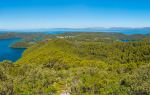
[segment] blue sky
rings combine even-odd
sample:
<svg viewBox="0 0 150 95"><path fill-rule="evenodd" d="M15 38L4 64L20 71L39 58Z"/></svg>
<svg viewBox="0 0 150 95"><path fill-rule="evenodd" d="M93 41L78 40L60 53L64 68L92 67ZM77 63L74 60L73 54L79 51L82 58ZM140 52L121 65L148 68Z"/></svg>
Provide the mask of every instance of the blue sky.
<svg viewBox="0 0 150 95"><path fill-rule="evenodd" d="M62 27L75 28L96 27L146 27L150 26L150 1L148 0L0 0L0 29L16 29L37 28L64 28Z"/></svg>

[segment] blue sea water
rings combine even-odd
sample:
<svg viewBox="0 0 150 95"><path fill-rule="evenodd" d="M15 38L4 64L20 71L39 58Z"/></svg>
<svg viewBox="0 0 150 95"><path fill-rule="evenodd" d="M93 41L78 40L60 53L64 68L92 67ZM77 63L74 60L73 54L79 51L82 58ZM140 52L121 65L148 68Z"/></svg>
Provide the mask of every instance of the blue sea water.
<svg viewBox="0 0 150 95"><path fill-rule="evenodd" d="M20 58L22 54L25 49L18 49L10 48L9 46L14 42L18 40L19 39L14 39L16 38L12 39L6 39L0 40L0 62L4 60L10 60L14 62L15 61Z"/></svg>
<svg viewBox="0 0 150 95"><path fill-rule="evenodd" d="M120 33L129 35L136 34L150 34L150 29L87 29L83 30L85 29L81 30L73 30L69 29L71 30L61 30L53 31L45 32L45 34L60 34L68 32L109 32Z"/></svg>
<svg viewBox="0 0 150 95"><path fill-rule="evenodd" d="M129 35L138 34L150 34L150 29L105 29L107 30L102 30L100 31L107 32L113 32L125 34Z"/></svg>

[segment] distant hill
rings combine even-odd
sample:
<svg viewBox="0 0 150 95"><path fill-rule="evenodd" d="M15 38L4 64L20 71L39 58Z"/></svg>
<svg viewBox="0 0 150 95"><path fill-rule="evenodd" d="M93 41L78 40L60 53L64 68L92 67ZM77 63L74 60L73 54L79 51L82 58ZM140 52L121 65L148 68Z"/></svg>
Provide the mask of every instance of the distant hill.
<svg viewBox="0 0 150 95"><path fill-rule="evenodd" d="M129 27L112 27L108 28L100 27L92 27L90 28L47 28L31 29L15 29L17 30L13 29L1 29L0 31L5 32L48 32L54 34L58 34L66 32L117 32L127 34L149 34L150 32L150 27L135 28Z"/></svg>

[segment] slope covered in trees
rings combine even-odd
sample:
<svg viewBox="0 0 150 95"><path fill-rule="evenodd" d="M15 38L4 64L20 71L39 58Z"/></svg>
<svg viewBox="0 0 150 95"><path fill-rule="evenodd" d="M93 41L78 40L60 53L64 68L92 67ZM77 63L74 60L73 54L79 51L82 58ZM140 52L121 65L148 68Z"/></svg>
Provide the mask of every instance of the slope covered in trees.
<svg viewBox="0 0 150 95"><path fill-rule="evenodd" d="M54 40L47 42L42 42L36 45L35 45L24 52L23 56L18 62L18 63L22 62L23 63L40 63L46 61L44 62L49 62L53 57L55 58L59 57L65 60L64 56L67 59L72 59L72 61L77 60L100 60L110 64L119 63L130 63L139 62L137 63L144 62L149 62L150 60L150 55L149 57L150 51L150 42L130 42L126 43L122 42L118 42L110 44L86 42L77 42L61 39L56 39L58 40Z"/></svg>
<svg viewBox="0 0 150 95"><path fill-rule="evenodd" d="M13 63L9 61L4 61L0 63L0 94L3 95L59 95L63 93L68 93L72 95L149 95L150 93L150 41L133 41L127 42L115 41L111 42L107 40L101 41L103 40L92 40L94 36L99 36L94 34L91 38L88 34L81 33L82 36L76 36L80 34L78 33L76 34L66 35L62 38L63 35L59 35L59 39L55 39L47 40L40 42L36 43L25 51L22 56L17 62ZM89 40L82 40L84 39L91 39ZM98 37L99 39L102 37Z"/></svg>

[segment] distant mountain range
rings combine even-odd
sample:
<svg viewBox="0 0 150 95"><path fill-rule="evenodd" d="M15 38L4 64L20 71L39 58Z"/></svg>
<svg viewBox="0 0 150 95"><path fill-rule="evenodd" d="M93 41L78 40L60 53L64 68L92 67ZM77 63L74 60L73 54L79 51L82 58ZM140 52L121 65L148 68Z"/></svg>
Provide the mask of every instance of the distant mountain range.
<svg viewBox="0 0 150 95"><path fill-rule="evenodd" d="M47 28L33 29L0 29L0 32L44 32L59 31L73 32L77 32L75 31L80 32L103 32L107 30L111 30L109 31L114 30L114 31L117 30L150 30L150 27L135 28L129 27L112 27L108 28L100 27L94 27L92 28Z"/></svg>

